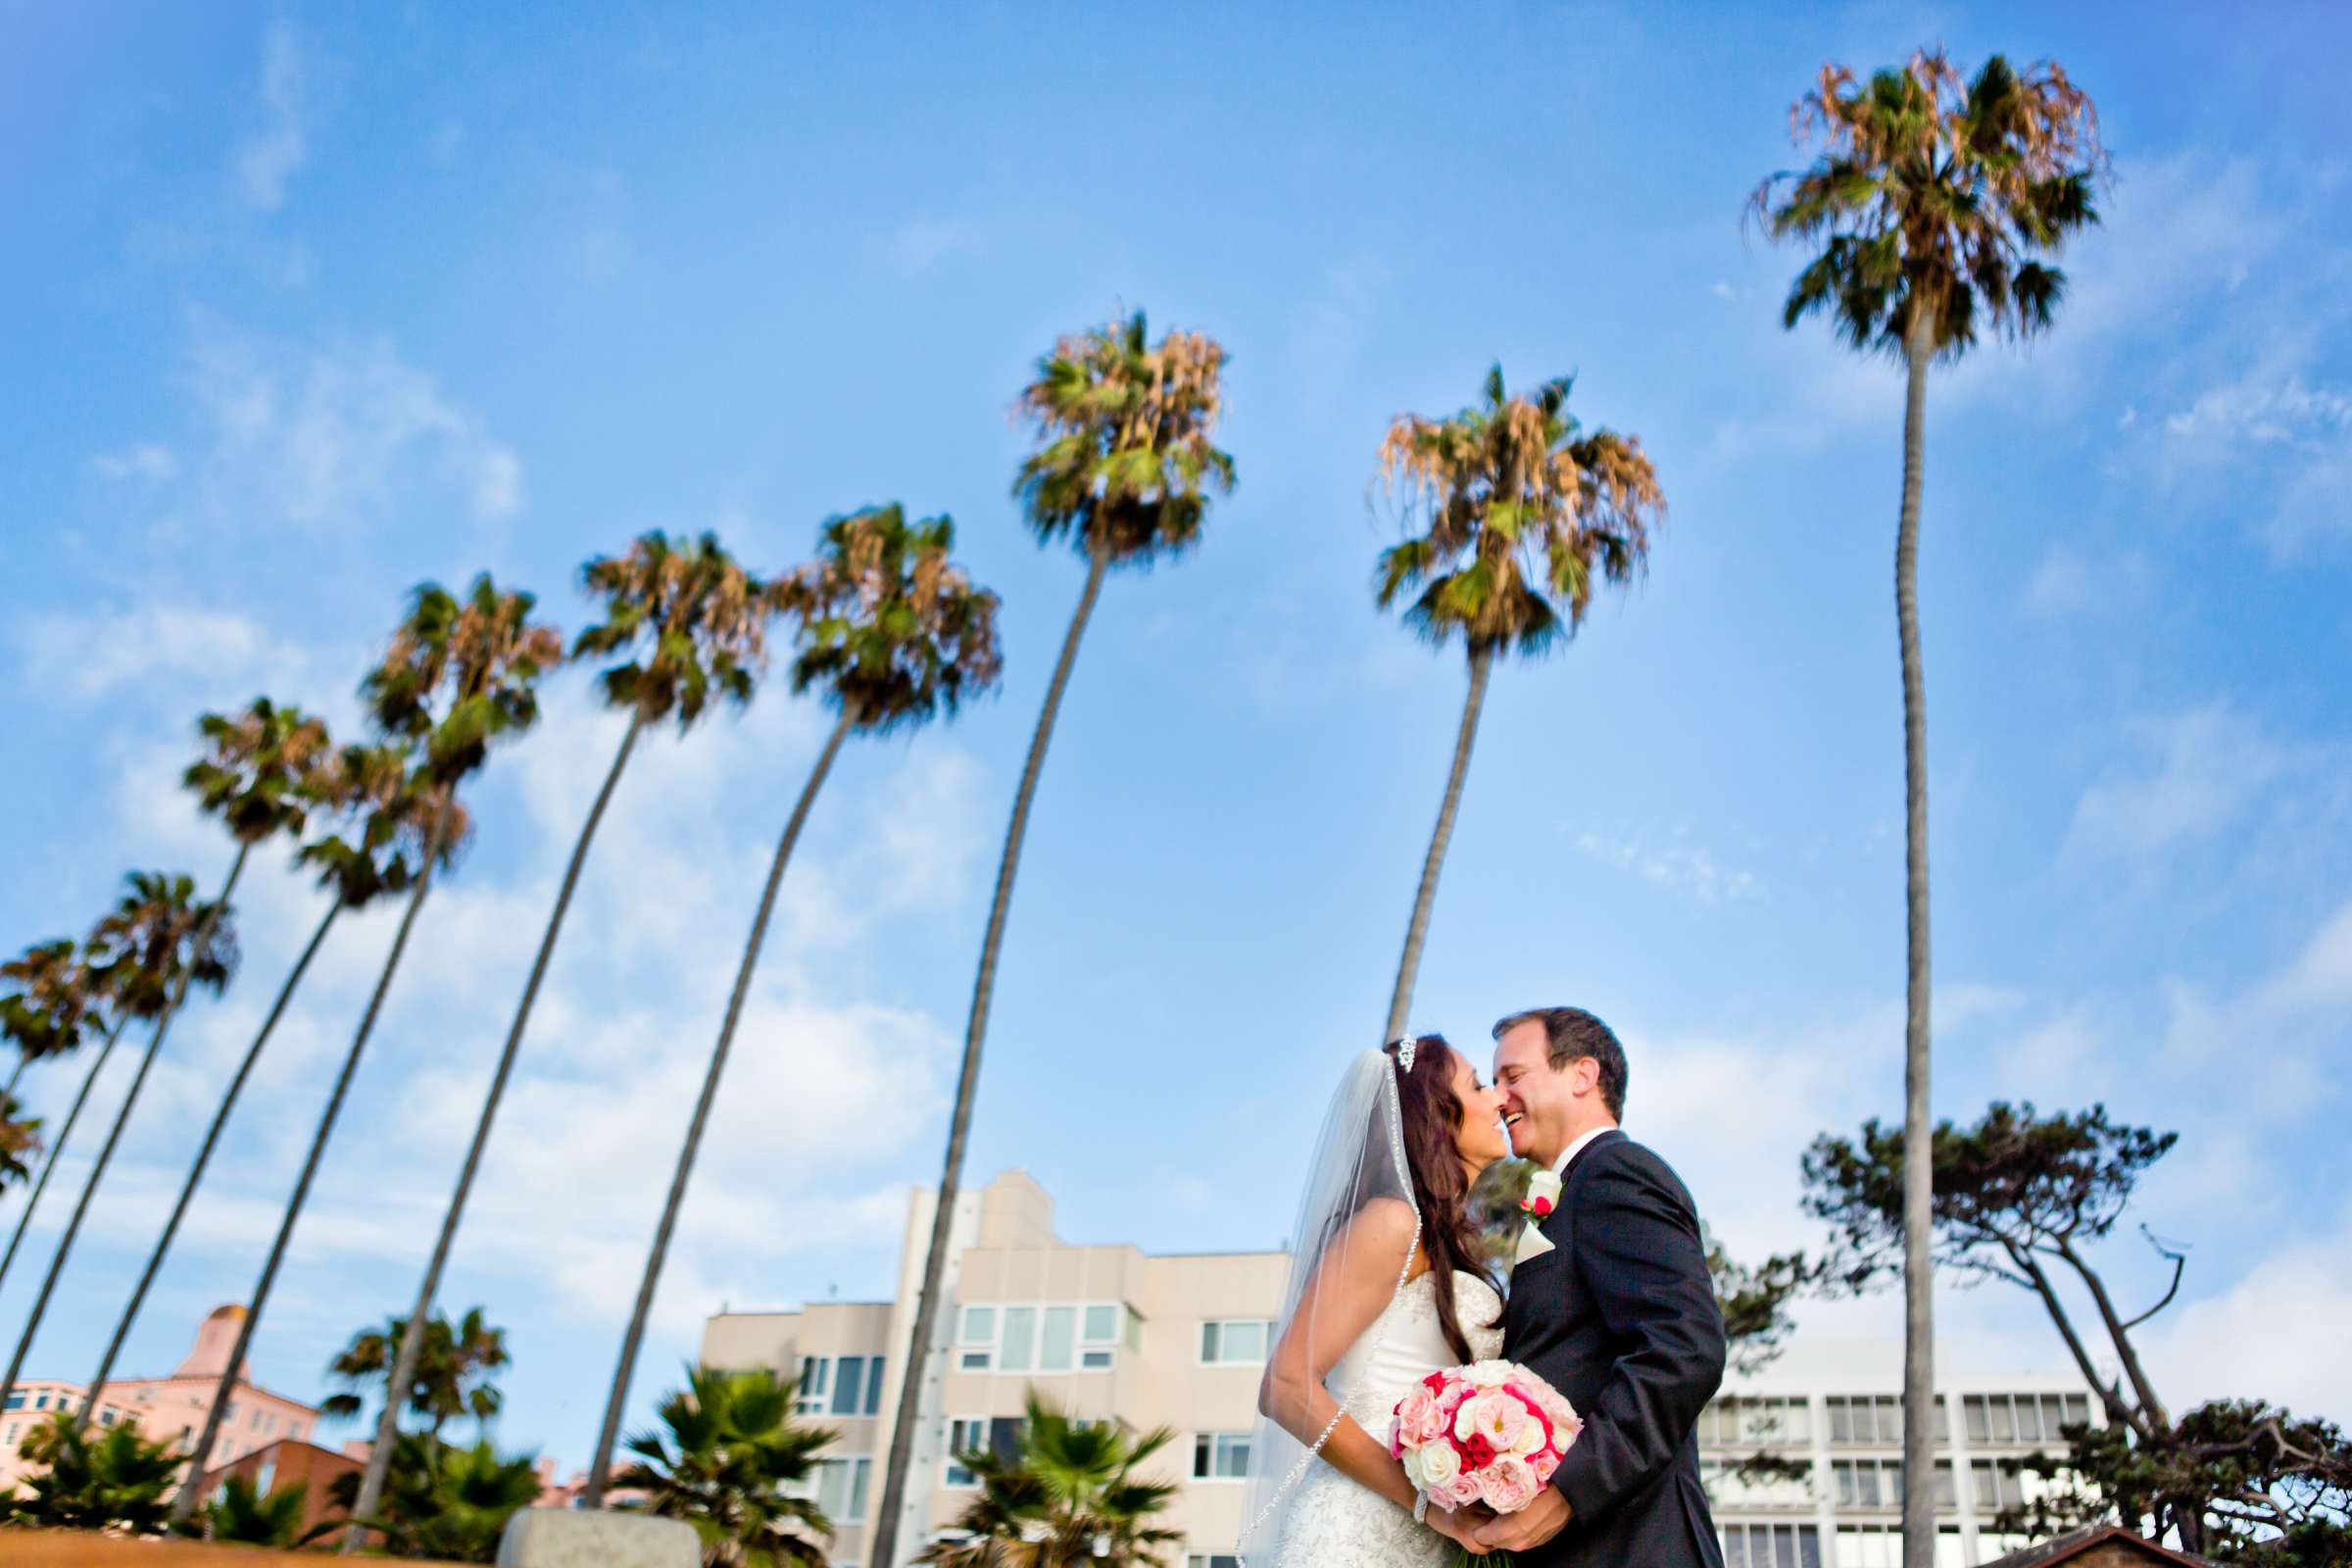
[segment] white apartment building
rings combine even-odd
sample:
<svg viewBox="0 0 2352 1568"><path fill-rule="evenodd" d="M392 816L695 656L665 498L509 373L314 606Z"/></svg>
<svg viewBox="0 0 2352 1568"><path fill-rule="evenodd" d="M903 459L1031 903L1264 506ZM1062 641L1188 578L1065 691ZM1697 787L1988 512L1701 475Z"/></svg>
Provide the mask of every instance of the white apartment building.
<svg viewBox="0 0 2352 1568"><path fill-rule="evenodd" d="M1075 1414L1179 1434L1157 1464L1179 1491L1162 1523L1185 1537L1184 1568L1232 1568L1257 1387L1289 1261L1278 1251L1153 1256L1128 1245L1071 1246L1054 1236L1052 1199L1027 1173L1015 1170L957 1200L941 1342L926 1358L900 1566L931 1536L953 1527L974 1493L952 1454L982 1447L1010 1451L1030 1389ZM1900 1345L1797 1343L1759 1375L1734 1379L1701 1420L1702 1454L1729 1568L1899 1568ZM818 1503L837 1525L831 1555L840 1568L863 1568L888 1447L933 1201L916 1193L902 1244L899 1298L889 1302L822 1302L785 1311L722 1311L707 1323L701 1357L707 1365L799 1377L799 1411L840 1432L817 1487ZM2058 1424L2096 1416L2078 1380L2032 1374L1994 1378L1939 1377L1947 1459L1938 1461L1939 1565L1966 1568L2024 1544L1992 1535L1991 1518L2020 1493L2019 1458L2057 1445ZM1804 1468L1803 1478L1743 1483L1739 1462L1762 1450Z"/></svg>

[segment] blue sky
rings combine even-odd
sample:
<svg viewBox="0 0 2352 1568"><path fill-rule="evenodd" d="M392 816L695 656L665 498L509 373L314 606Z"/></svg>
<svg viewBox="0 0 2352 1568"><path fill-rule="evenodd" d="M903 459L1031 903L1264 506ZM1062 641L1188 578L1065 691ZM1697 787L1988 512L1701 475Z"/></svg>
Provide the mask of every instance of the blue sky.
<svg viewBox="0 0 2352 1568"><path fill-rule="evenodd" d="M197 713L268 693L353 723L355 679L413 583L493 569L577 627L576 566L647 528L714 529L756 564L792 564L826 514L883 499L956 517L961 557L1005 598L1006 686L952 729L852 748L813 817L659 1307L631 1419L644 1417L714 1308L887 1294L907 1184L931 1180L1001 821L1080 566L1030 542L1005 492L1023 442L1006 410L1053 337L1135 305L1227 344L1237 487L1192 560L1109 584L1068 698L1023 865L973 1138L972 1175L1024 1164L1058 1196L1064 1235L1186 1250L1278 1244L1327 1084L1377 1029L1464 681L1370 605L1373 455L1390 416L1460 407L1497 358L1514 385L1573 372L1575 413L1642 437L1673 509L1644 585L1602 603L1565 656L1497 674L1439 904L1415 1019L1475 1043L1502 1010L1574 1000L1615 1021L1634 1050L1632 1127L1674 1159L1736 1250L1799 1246L1795 1155L1815 1131L1896 1109L1902 971L1899 713L1888 571L1899 454L1899 380L1777 317L1795 260L1740 228L1741 198L1792 152L1785 111L1824 59L1887 63L1921 42L2060 60L2098 99L2117 172L2054 337L1938 372L1932 386L1922 575L1932 732L1939 1111L2020 1097L2181 1129L2138 1214L2196 1248L2183 1303L2147 1332L2169 1398L2255 1394L2352 1418L2352 1366L2308 1351L2352 1311L2352 1177L2339 1074L2352 1011L2351 228L2344 110L2318 66L2351 42L2339 13L2281 5L2222 32L2194 8L1788 7L1193 10L572 7L559 22L458 8L0 7L0 357L2 813L14 826L0 910L9 946L83 926L134 865L219 874L228 851L172 788ZM781 690L635 764L591 865L443 1299L510 1326L508 1442L583 1461L644 1247L767 852L821 731ZM476 792L481 837L405 968L258 1349L263 1379L303 1394L349 1332L406 1303L569 841L619 729L574 670ZM30 1366L86 1374L221 1081L315 915L306 886L269 863L241 901L244 976L176 1033ZM277 1044L126 1356L131 1372L175 1360L195 1316L245 1292L391 921L340 929ZM2058 1345L2025 1302L1985 1290L1945 1298L1951 1354L1972 1365L2058 1365ZM1890 1301L1808 1307L1809 1332L1890 1332ZM2128 1294L2155 1279L2134 1239L2109 1251ZM36 1272L0 1291L12 1338Z"/></svg>

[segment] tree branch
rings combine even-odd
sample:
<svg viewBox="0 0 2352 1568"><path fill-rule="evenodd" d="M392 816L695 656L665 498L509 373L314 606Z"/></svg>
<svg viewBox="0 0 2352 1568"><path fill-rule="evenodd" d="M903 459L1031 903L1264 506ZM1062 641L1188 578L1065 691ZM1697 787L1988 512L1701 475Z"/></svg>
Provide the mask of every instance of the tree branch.
<svg viewBox="0 0 2352 1568"><path fill-rule="evenodd" d="M2132 1410L2122 1397L2119 1390L2112 1383L2102 1383L2082 1342L2047 1275L2030 1251L2009 1245L2011 1260L2027 1275L2032 1287L2039 1297L2091 1390L2098 1395L2111 1421L2147 1437L2151 1431L2143 1412Z"/></svg>
<svg viewBox="0 0 2352 1568"><path fill-rule="evenodd" d="M2156 1427L2169 1426L2169 1419L2149 1381L2127 1330L2117 1314L2102 1279L2074 1249L2069 1242L2060 1241L2058 1251L2082 1278L2086 1286L2131 1382L2142 1410Z"/></svg>
<svg viewBox="0 0 2352 1568"><path fill-rule="evenodd" d="M2142 1234L2161 1256L2168 1258L2174 1263L2174 1272L2168 1288L2162 1298L2152 1306L2123 1325L2126 1331L2135 1328L2151 1319L2167 1307L2177 1296L2182 1281L2186 1258L2185 1248L2171 1247L2156 1237L2143 1223L2140 1228Z"/></svg>

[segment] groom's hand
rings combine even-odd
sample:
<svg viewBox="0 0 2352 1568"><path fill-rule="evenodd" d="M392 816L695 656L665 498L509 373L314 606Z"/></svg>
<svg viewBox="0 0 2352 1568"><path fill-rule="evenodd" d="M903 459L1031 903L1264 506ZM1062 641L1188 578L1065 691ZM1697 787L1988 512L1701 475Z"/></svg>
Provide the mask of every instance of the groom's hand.
<svg viewBox="0 0 2352 1568"><path fill-rule="evenodd" d="M1546 1543L1564 1529L1570 1518L1570 1507L1557 1489L1546 1486L1527 1508L1517 1513L1500 1517L1479 1528L1474 1534L1481 1550L1523 1551Z"/></svg>

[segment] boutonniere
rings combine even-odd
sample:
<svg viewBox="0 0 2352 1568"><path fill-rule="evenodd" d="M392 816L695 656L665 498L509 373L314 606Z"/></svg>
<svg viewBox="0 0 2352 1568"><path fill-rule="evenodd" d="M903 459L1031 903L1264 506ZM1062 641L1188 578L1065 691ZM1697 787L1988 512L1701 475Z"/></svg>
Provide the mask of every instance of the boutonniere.
<svg viewBox="0 0 2352 1568"><path fill-rule="evenodd" d="M1557 1173L1549 1170L1541 1170L1531 1178L1527 1193L1519 1204L1520 1209L1529 1217L1531 1223L1540 1223L1550 1216L1554 1211L1562 1190L1562 1179Z"/></svg>

